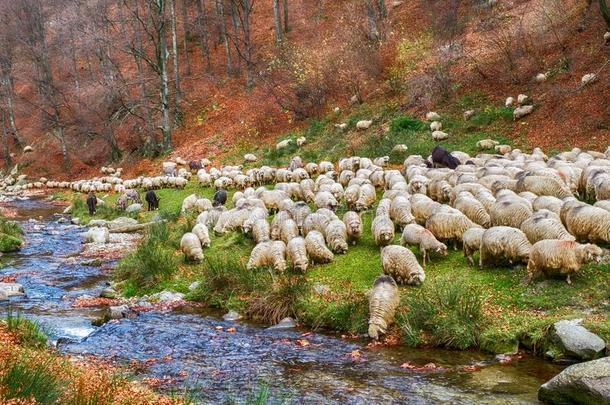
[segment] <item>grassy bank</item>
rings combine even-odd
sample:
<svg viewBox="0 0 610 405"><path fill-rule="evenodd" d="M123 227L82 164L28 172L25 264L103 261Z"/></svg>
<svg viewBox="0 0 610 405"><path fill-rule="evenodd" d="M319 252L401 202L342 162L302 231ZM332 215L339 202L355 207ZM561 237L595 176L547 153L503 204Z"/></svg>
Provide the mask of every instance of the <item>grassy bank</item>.
<svg viewBox="0 0 610 405"><path fill-rule="evenodd" d="M126 296L149 294L167 289L187 293L188 298L223 310L236 310L254 319L271 324L286 316L297 317L300 323L311 328L357 334L366 332L368 313L367 291L381 271L380 254L370 232L373 209L363 216L365 233L361 241L344 255L336 255L333 263L313 266L304 274L294 273L276 274L268 269L248 271L244 268L254 243L246 236L236 233L212 237L212 246L204 250L205 258L202 264L186 263L178 248L181 236L192 229L196 214L178 215L182 201L191 192L210 199L214 191L192 182L183 190L160 190L162 215L170 221L152 229L138 250L122 259L115 272L115 278ZM482 269L469 267L461 252L452 250L446 258L433 258L426 268L426 282L419 288L401 287L401 302L392 334L401 336L404 344L415 346L440 346L458 349L479 348L495 352L513 351L519 344L542 353L546 347L546 332L552 323L563 318L583 318L587 326L606 340L610 340L610 321L608 317L608 300L610 296L610 267L606 265L587 265L569 286L563 280L548 280L526 285L523 281L527 275L525 267ZM376 106L360 105L350 115L334 114L281 138L307 137L309 143L297 150L295 145L281 151L263 148L254 150L262 159L257 164L285 165L295 153L307 160L337 159L351 154L375 157L389 153L393 164L400 164L407 154L427 155L434 145L426 122L402 114L397 106ZM476 153L476 141L491 138L504 142L513 111L492 104L476 94L464 97L441 113L444 128L452 137L442 144L453 150ZM359 119L374 119L374 125L367 131L357 131L354 126ZM226 163L240 163L246 148L236 148ZM407 144L409 150L403 157L392 153L392 148L399 143ZM462 118L462 111L477 108L477 112L468 122ZM88 219L83 205L75 204L75 215ZM348 123L347 131L336 130L335 123ZM140 221L149 220L154 213L137 214ZM188 287L194 282L199 282L198 288L191 292ZM110 196L105 200L111 205L117 196ZM113 216L121 214L115 210Z"/></svg>
<svg viewBox="0 0 610 405"><path fill-rule="evenodd" d="M5 253L15 251L21 247L23 243L23 232L18 224L5 218L0 215L0 253Z"/></svg>
<svg viewBox="0 0 610 405"><path fill-rule="evenodd" d="M160 395L130 380L125 374L105 364L70 359L58 354L46 346L46 336L37 325L25 319L10 315L7 319L0 321L0 400L13 403L66 404L181 404L185 401Z"/></svg>

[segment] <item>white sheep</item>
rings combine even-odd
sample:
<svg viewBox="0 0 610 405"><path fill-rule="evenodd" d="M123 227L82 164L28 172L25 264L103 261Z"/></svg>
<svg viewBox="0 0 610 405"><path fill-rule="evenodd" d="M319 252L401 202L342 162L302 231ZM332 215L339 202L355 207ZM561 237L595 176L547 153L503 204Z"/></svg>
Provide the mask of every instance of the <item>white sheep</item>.
<svg viewBox="0 0 610 405"><path fill-rule="evenodd" d="M288 242L286 252L287 258L291 263L294 270L302 272L306 271L309 265L309 260L307 254L306 248L305 241L302 237L294 237Z"/></svg>
<svg viewBox="0 0 610 405"><path fill-rule="evenodd" d="M532 113L534 109L534 105L524 105L516 108L513 112L513 116L514 120L517 120L522 118Z"/></svg>
<svg viewBox="0 0 610 405"><path fill-rule="evenodd" d="M402 246L396 245L390 245L381 248L381 261L384 274L388 275L394 278L398 284L414 285L415 286L421 285L425 279L425 274L423 269L419 264L414 254L408 249Z"/></svg>
<svg viewBox="0 0 610 405"><path fill-rule="evenodd" d="M432 112L428 112L425 117L427 121L440 121L441 119L440 115L438 113L434 112L430 111Z"/></svg>
<svg viewBox="0 0 610 405"><path fill-rule="evenodd" d="M292 220L290 212L286 211L279 211L274 217L271 223L271 229L270 233L271 239L276 240L280 239L280 233L281 233L280 229L283 222L288 220Z"/></svg>
<svg viewBox="0 0 610 405"><path fill-rule="evenodd" d="M588 73L583 76L581 80L582 85L585 86L592 83L597 80L597 75L594 73Z"/></svg>
<svg viewBox="0 0 610 405"><path fill-rule="evenodd" d="M389 216L383 215L378 215L373 219L371 228L375 242L379 246L385 246L389 244L393 241L394 237L394 225Z"/></svg>
<svg viewBox="0 0 610 405"><path fill-rule="evenodd" d="M312 263L320 263L322 264L331 262L333 260L334 256L332 252L326 245L323 234L317 230L313 230L306 234L305 240L305 244L307 253Z"/></svg>
<svg viewBox="0 0 610 405"><path fill-rule="evenodd" d="M324 235L326 227L331 220L325 215L315 212L306 217L303 222L302 229L302 234L306 236L309 232L316 230Z"/></svg>
<svg viewBox="0 0 610 405"><path fill-rule="evenodd" d="M327 208L333 210L337 208L338 204L337 199L329 192L327 191L317 192L314 199L314 203L317 208Z"/></svg>
<svg viewBox="0 0 610 405"><path fill-rule="evenodd" d="M398 196L392 200L390 207L390 218L397 227L402 228L407 225L415 221L415 219L411 212L411 205L409 201L406 197L402 196Z"/></svg>
<svg viewBox="0 0 610 405"><path fill-rule="evenodd" d="M287 139L281 141L276 144L276 150L280 150L288 147L292 142L292 140L291 139Z"/></svg>
<svg viewBox="0 0 610 405"><path fill-rule="evenodd" d="M499 142L491 139L485 139L478 141L476 144L477 149L482 150L492 149L497 145L499 145Z"/></svg>
<svg viewBox="0 0 610 405"><path fill-rule="evenodd" d="M181 240L180 245L181 250L185 254L185 258L188 260L199 262L203 260L203 253L201 243L199 238L193 233L188 232L184 234Z"/></svg>
<svg viewBox="0 0 610 405"><path fill-rule="evenodd" d="M354 245L361 239L363 232L363 225L362 220L360 216L357 212L351 211L347 211L343 217L343 221L346 227L348 240L350 242Z"/></svg>
<svg viewBox="0 0 610 405"><path fill-rule="evenodd" d="M191 232L197 236L201 243L202 247L209 247L211 244L211 242L208 229L206 225L201 223L196 223L198 224L195 224Z"/></svg>
<svg viewBox="0 0 610 405"><path fill-rule="evenodd" d="M443 130L442 129L442 123L439 121L434 121L430 124L430 128L432 132L439 131Z"/></svg>
<svg viewBox="0 0 610 405"><path fill-rule="evenodd" d="M300 147L306 144L307 140L306 137L302 136L296 139L296 143L298 147Z"/></svg>
<svg viewBox="0 0 610 405"><path fill-rule="evenodd" d="M244 158L244 161L252 163L252 162L256 162L258 160L256 156L257 155L255 155L251 153L247 153L249 154L245 154L243 158Z"/></svg>
<svg viewBox="0 0 610 405"><path fill-rule="evenodd" d="M348 249L347 238L347 230L345 224L340 219L336 219L329 222L326 228L325 232L325 236L326 242L329 248L335 253L341 254L346 253Z"/></svg>
<svg viewBox="0 0 610 405"><path fill-rule="evenodd" d="M459 211L455 210L451 211L446 211L440 210L432 215L425 221L425 228L429 230L438 240L445 241L454 241L454 248L457 244L457 242L462 242L462 238L465 231L470 228L478 228L480 227Z"/></svg>
<svg viewBox="0 0 610 405"><path fill-rule="evenodd" d="M368 336L374 339L378 339L380 334L386 333L389 326L393 323L396 309L400 301L400 295L396 283L391 276L383 275L376 278L372 290L368 293L369 305L369 317Z"/></svg>
<svg viewBox="0 0 610 405"><path fill-rule="evenodd" d="M373 122L372 120L361 120L356 123L356 128L360 130L364 130L369 129Z"/></svg>
<svg viewBox="0 0 610 405"><path fill-rule="evenodd" d="M542 273L546 276L566 276L567 283L571 284L571 275L579 271L582 265L591 262L600 262L603 252L601 248L592 244L580 244L574 241L570 241L553 239L538 241L532 246L527 267L528 271L528 279L530 280L540 273Z"/></svg>
<svg viewBox="0 0 610 405"><path fill-rule="evenodd" d="M297 225L295 221L291 219L286 219L280 223L280 239L285 242L287 245L289 241L299 235L299 231Z"/></svg>
<svg viewBox="0 0 610 405"><path fill-rule="evenodd" d="M481 246L482 236L486 229L480 228L470 228L465 231L463 235L462 240L464 255L471 267L475 265L473 256L474 252L479 251Z"/></svg>
<svg viewBox="0 0 610 405"><path fill-rule="evenodd" d="M433 132L432 133L432 139L437 142L448 139L449 138L449 134L445 132L438 130Z"/></svg>
<svg viewBox="0 0 610 405"><path fill-rule="evenodd" d="M253 224L251 230L253 240L257 243L265 242L270 240L270 227L269 222L265 219L257 219Z"/></svg>
<svg viewBox="0 0 610 405"><path fill-rule="evenodd" d="M447 256L447 246L441 242L438 241L431 232L420 225L416 224L409 224L404 227L400 241L400 244L404 246L418 246L423 259L423 266L426 267L426 259L429 259L430 252L434 252L443 256Z"/></svg>
<svg viewBox="0 0 610 405"><path fill-rule="evenodd" d="M487 229L483 234L481 241L479 267L482 268L486 265L494 263L501 258L507 259L511 264L522 262L527 263L532 246L523 232L519 229L506 226L498 226Z"/></svg>
<svg viewBox="0 0 610 405"><path fill-rule="evenodd" d="M285 257L286 253L286 245L281 241L269 241L265 242L262 242L256 245L252 251L246 266L248 270L265 267L273 267L275 271L283 273L286 269L286 261Z"/></svg>
<svg viewBox="0 0 610 405"><path fill-rule="evenodd" d="M513 106L514 104L514 98L512 97L507 97L505 101L505 107L507 107L508 108Z"/></svg>

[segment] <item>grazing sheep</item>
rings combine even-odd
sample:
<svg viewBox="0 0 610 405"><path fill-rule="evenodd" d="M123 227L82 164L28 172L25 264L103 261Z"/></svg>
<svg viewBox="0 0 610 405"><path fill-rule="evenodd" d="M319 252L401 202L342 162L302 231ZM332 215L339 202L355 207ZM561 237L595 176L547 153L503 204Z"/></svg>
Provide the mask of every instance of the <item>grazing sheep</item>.
<svg viewBox="0 0 610 405"><path fill-rule="evenodd" d="M437 240L431 232L420 225L416 224L409 224L404 227L400 241L400 244L404 246L418 246L422 255L423 261L423 267L425 267L427 257L429 260L429 255L430 251L438 253L443 256L447 256L447 246Z"/></svg>
<svg viewBox="0 0 610 405"><path fill-rule="evenodd" d="M306 236L310 232L314 230L319 232L324 235L328 224L331 220L329 217L318 212L314 212L306 217L303 222L302 230L302 234Z"/></svg>
<svg viewBox="0 0 610 405"><path fill-rule="evenodd" d="M292 265L293 269L297 271L304 272L308 269L309 261L307 254L306 248L305 241L302 237L295 237L290 240L287 245L286 254L288 259Z"/></svg>
<svg viewBox="0 0 610 405"><path fill-rule="evenodd" d="M180 243L180 247L182 251L185 255L186 260L199 262L203 260L203 253L201 243L199 238L193 233L184 233Z"/></svg>
<svg viewBox="0 0 610 405"><path fill-rule="evenodd" d="M520 105L524 105L530 103L529 97L527 95L523 94L519 94L517 98L517 103Z"/></svg>
<svg viewBox="0 0 610 405"><path fill-rule="evenodd" d="M532 215L532 211L529 205L528 205L522 201L512 200L503 200L497 201L491 206L490 213L491 224L494 226L507 226L515 228L520 228L522 223Z"/></svg>
<svg viewBox="0 0 610 405"><path fill-rule="evenodd" d="M429 197L438 202L447 202L450 200L452 187L447 181L443 180L434 180L429 183L427 188Z"/></svg>
<svg viewBox="0 0 610 405"><path fill-rule="evenodd" d="M368 334L371 339L378 339L380 334L385 334L389 326L393 323L396 309L400 301L400 297L397 285L393 278L387 275L383 275L376 278L374 282L373 287L368 294L369 304L369 311Z"/></svg>
<svg viewBox="0 0 610 405"><path fill-rule="evenodd" d="M281 224L286 221L292 220L291 214L287 211L279 211L274 217L271 223L271 229L270 233L271 239L276 240L280 239L281 230L280 232Z"/></svg>
<svg viewBox="0 0 610 405"><path fill-rule="evenodd" d="M507 97L505 103L505 107L512 107L514 104L514 98L512 97Z"/></svg>
<svg viewBox="0 0 610 405"><path fill-rule="evenodd" d="M465 231L462 238L463 247L464 255L468 262L470 266L474 266L475 264L473 256L474 252L480 250L483 233L486 231L482 228L470 228Z"/></svg>
<svg viewBox="0 0 610 405"><path fill-rule="evenodd" d="M388 198L382 198L379 203L376 210L376 216L388 216L390 215L390 211L392 200Z"/></svg>
<svg viewBox="0 0 610 405"><path fill-rule="evenodd" d="M293 219L296 223L300 233L302 231L303 223L306 217L311 214L311 210L305 202L301 201L297 201L293 206L290 212Z"/></svg>
<svg viewBox="0 0 610 405"><path fill-rule="evenodd" d="M266 220L268 216L268 213L266 209L261 207L256 207L251 210L247 219L243 222L242 229L245 234L247 234L251 232L254 225L257 220L262 219Z"/></svg>
<svg viewBox="0 0 610 405"><path fill-rule="evenodd" d="M498 259L503 258L508 260L511 264L520 262L527 263L532 246L523 232L519 229L506 226L495 226L484 231L481 241L479 265L481 269L486 265L495 263Z"/></svg>
<svg viewBox="0 0 610 405"><path fill-rule="evenodd" d="M479 228L481 227L470 220L470 219L460 212L456 210L453 212L446 212L440 211L433 214L425 221L425 228L429 230L438 240L445 241L453 241L455 249L458 242L461 242L465 231L470 228Z"/></svg>
<svg viewBox="0 0 610 405"><path fill-rule="evenodd" d="M591 262L600 262L603 252L601 248L592 244L580 244L574 241L552 239L538 241L532 246L527 267L528 271L528 281L532 279L541 272L547 277L566 276L567 283L571 284L571 275L579 271L582 265Z"/></svg>
<svg viewBox="0 0 610 405"><path fill-rule="evenodd" d="M517 107L513 112L514 121L522 118L532 113L534 109L534 105L522 105L524 106Z"/></svg>
<svg viewBox="0 0 610 405"><path fill-rule="evenodd" d="M427 187L429 183L429 179L422 175L414 175L410 180L408 184L409 188L409 191L412 195L417 193L426 195L428 191Z"/></svg>
<svg viewBox="0 0 610 405"><path fill-rule="evenodd" d="M298 138L297 137L296 142L297 146L300 147L306 144L307 140L306 137L302 136Z"/></svg>
<svg viewBox="0 0 610 405"><path fill-rule="evenodd" d="M299 231L297 225L295 221L291 219L287 219L282 221L280 225L280 239L286 243L287 245L290 240L298 236L299 236Z"/></svg>
<svg viewBox="0 0 610 405"><path fill-rule="evenodd" d="M461 192L455 200L454 207L468 217L473 222L485 228L491 227L491 218L484 205L469 192Z"/></svg>
<svg viewBox="0 0 610 405"><path fill-rule="evenodd" d="M448 139L449 138L449 134L445 132L438 130L433 132L432 133L432 139L437 142Z"/></svg>
<svg viewBox="0 0 610 405"><path fill-rule="evenodd" d="M491 139L485 139L477 142L476 145L477 149L481 150L494 149L496 145L499 145L499 142Z"/></svg>
<svg viewBox="0 0 610 405"><path fill-rule="evenodd" d="M496 145L494 148L494 149L498 154L505 155L511 152L512 148L511 146L507 145Z"/></svg>
<svg viewBox="0 0 610 405"><path fill-rule="evenodd" d="M443 205L439 203L434 201L425 195L421 194L414 194L411 198L411 211L414 217L416 222L421 225L425 224L426 220L433 214L443 209Z"/></svg>
<svg viewBox="0 0 610 405"><path fill-rule="evenodd" d="M356 211L363 211L367 210L375 203L376 199L376 191L374 187L370 184L362 184L360 187L360 191L358 199L354 205Z"/></svg>
<svg viewBox="0 0 610 405"><path fill-rule="evenodd" d="M316 263L320 263L322 264L331 262L333 260L334 256L331 250L327 248L324 238L323 234L317 230L313 230L306 234L305 241L306 250L308 255L311 260L312 264Z"/></svg>
<svg viewBox="0 0 610 405"><path fill-rule="evenodd" d="M426 120L429 121L440 121L441 119L440 115L438 113L434 112L428 112L426 115Z"/></svg>
<svg viewBox="0 0 610 405"><path fill-rule="evenodd" d="M268 210L275 211L279 211L279 206L280 202L286 199L288 199L291 197L285 191L279 190L261 190L258 197L262 200L265 206Z"/></svg>
<svg viewBox="0 0 610 405"><path fill-rule="evenodd" d="M436 146L432 151L431 156L433 166L437 166L446 167L450 169L454 169L462 163L444 148L440 146Z"/></svg>
<svg viewBox="0 0 610 405"><path fill-rule="evenodd" d="M333 252L338 254L342 254L346 253L348 249L347 238L347 230L345 224L340 219L336 219L331 221L327 226L325 232L325 236L326 242L328 246Z"/></svg>
<svg viewBox="0 0 610 405"><path fill-rule="evenodd" d="M536 83L542 83L546 81L547 79L547 74L543 73L538 73L535 77L535 78Z"/></svg>
<svg viewBox="0 0 610 405"><path fill-rule="evenodd" d="M360 130L364 130L369 129L373 122L372 120L361 120L356 123L356 128Z"/></svg>
<svg viewBox="0 0 610 405"><path fill-rule="evenodd" d="M330 192L326 191L321 191L316 194L314 199L314 203L317 208L326 208L331 210L335 210L338 205L336 198Z"/></svg>
<svg viewBox="0 0 610 405"><path fill-rule="evenodd" d="M257 244L252 251L246 266L248 270L269 266L274 268L275 271L283 273L286 269L286 262L285 258L286 252L286 245L281 241L268 241Z"/></svg>
<svg viewBox="0 0 610 405"><path fill-rule="evenodd" d="M442 129L442 123L438 121L433 121L430 125L430 130L433 132L437 131L441 131Z"/></svg>
<svg viewBox="0 0 610 405"><path fill-rule="evenodd" d="M245 154L244 157L243 157L246 162L256 162L257 160L257 156L251 153L247 153L249 154Z"/></svg>
<svg viewBox="0 0 610 405"><path fill-rule="evenodd" d="M343 217L343 221L346 227L347 232L348 242L350 242L354 245L361 239L363 232L363 225L362 220L358 213L351 211L347 211Z"/></svg>
<svg viewBox="0 0 610 405"><path fill-rule="evenodd" d="M411 205L409 201L406 197L402 196L398 196L392 200L390 207L390 218L394 223L397 227L402 228L407 225L415 221L415 219L411 212Z"/></svg>
<svg viewBox="0 0 610 405"><path fill-rule="evenodd" d="M603 209L579 202L578 200L573 202L565 203L560 213L560 216L568 231L571 234L579 241L588 241L594 243L599 242L610 243L610 212Z"/></svg>
<svg viewBox="0 0 610 405"><path fill-rule="evenodd" d="M209 247L211 244L211 242L208 229L206 225L201 223L196 223L191 232L197 236L201 243L202 247Z"/></svg>
<svg viewBox="0 0 610 405"><path fill-rule="evenodd" d="M251 230L253 239L255 243L265 242L270 240L270 225L266 219L257 219L254 223Z"/></svg>
<svg viewBox="0 0 610 405"><path fill-rule="evenodd" d="M385 246L389 244L393 241L394 237L394 224L388 216L384 215L379 215L374 218L371 228L375 242L379 246Z"/></svg>
<svg viewBox="0 0 610 405"><path fill-rule="evenodd" d="M529 218L522 223L520 228L525 234L530 242L533 244L541 240L548 239L575 240L574 236L568 233L568 232L560 221L559 216L547 210L540 210L535 213Z"/></svg>
<svg viewBox="0 0 610 405"><path fill-rule="evenodd" d="M419 264L414 254L408 249L402 246L396 245L391 245L381 248L381 254L382 267L384 274L388 275L394 278L398 284L414 285L415 286L421 285L425 279L425 274L423 269Z"/></svg>
<svg viewBox="0 0 610 405"><path fill-rule="evenodd" d="M544 209L548 210L555 213L559 215L563 202L562 200L556 197L550 196L538 196L532 203L532 207L534 211L538 211Z"/></svg>
<svg viewBox="0 0 610 405"><path fill-rule="evenodd" d="M539 196L553 196L562 199L568 197L572 197L573 195L568 186L563 182L552 177L544 176L525 176L517 181L515 192L529 191Z"/></svg>
<svg viewBox="0 0 610 405"><path fill-rule="evenodd" d="M250 214L250 210L246 208L236 208L223 212L220 216L214 228L213 229L215 233L220 235L234 230L243 229L243 224L248 218Z"/></svg>
<svg viewBox="0 0 610 405"><path fill-rule="evenodd" d="M276 144L276 150L280 150L288 147L292 142L292 140L291 139L287 139L281 141Z"/></svg>
<svg viewBox="0 0 610 405"><path fill-rule="evenodd" d="M581 80L582 85L585 86L597 80L597 75L594 73L588 73L583 76Z"/></svg>

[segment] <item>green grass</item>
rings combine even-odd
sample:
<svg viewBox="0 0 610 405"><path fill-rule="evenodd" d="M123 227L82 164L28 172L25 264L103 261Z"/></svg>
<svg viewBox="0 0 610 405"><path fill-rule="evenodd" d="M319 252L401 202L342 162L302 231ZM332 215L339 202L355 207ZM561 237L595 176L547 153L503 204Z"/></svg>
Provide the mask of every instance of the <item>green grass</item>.
<svg viewBox="0 0 610 405"><path fill-rule="evenodd" d="M16 222L10 221L0 215L0 253L4 253L11 252L18 250L22 245L23 231L20 226Z"/></svg>
<svg viewBox="0 0 610 405"><path fill-rule="evenodd" d="M28 319L22 318L18 312L16 316L10 308L7 311L6 323L8 330L16 335L20 344L26 347L37 348L45 347L47 343L47 336L36 322Z"/></svg>
<svg viewBox="0 0 610 405"><path fill-rule="evenodd" d="M55 375L46 362L41 362L33 358L29 358L24 354L8 365L6 370L0 379L0 384L3 388L3 395L4 399L35 399L37 403L44 404L57 404L62 397L63 389L63 385L58 377Z"/></svg>

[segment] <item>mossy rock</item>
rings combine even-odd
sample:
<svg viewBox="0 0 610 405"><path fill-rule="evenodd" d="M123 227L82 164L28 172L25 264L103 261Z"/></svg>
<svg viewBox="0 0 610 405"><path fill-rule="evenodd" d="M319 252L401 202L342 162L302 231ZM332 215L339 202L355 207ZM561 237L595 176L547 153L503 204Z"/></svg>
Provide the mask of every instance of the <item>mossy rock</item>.
<svg viewBox="0 0 610 405"><path fill-rule="evenodd" d="M22 241L18 238L5 234L0 234L0 252L4 253L16 251L20 249L22 245Z"/></svg>

